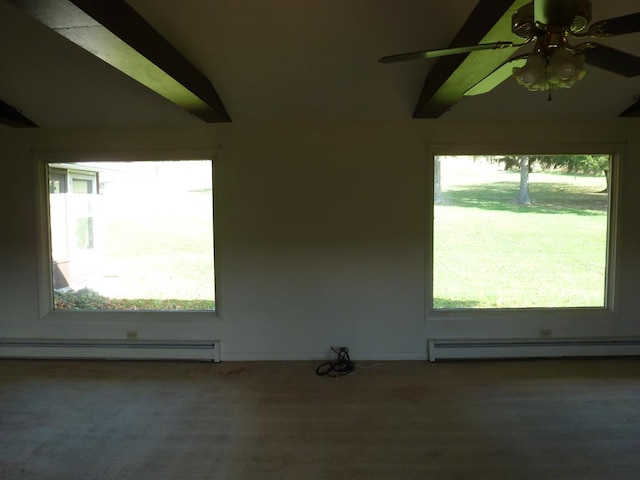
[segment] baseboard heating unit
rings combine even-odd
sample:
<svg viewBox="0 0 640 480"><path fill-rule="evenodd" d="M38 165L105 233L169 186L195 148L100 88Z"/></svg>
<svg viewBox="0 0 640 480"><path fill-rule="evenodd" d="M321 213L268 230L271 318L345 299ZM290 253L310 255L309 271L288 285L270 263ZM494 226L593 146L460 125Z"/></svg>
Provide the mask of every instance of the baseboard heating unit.
<svg viewBox="0 0 640 480"><path fill-rule="evenodd" d="M518 340L514 339L494 340L469 340L435 339L428 341L428 351L429 361L434 362L440 360L463 359L493 359L526 358L586 357L594 356L633 356L640 355L640 338L635 339L546 339Z"/></svg>
<svg viewBox="0 0 640 480"><path fill-rule="evenodd" d="M124 341L90 340L36 340L0 339L0 358L96 359L183 360L195 360L220 362L220 350L218 341L156 341L146 340Z"/></svg>

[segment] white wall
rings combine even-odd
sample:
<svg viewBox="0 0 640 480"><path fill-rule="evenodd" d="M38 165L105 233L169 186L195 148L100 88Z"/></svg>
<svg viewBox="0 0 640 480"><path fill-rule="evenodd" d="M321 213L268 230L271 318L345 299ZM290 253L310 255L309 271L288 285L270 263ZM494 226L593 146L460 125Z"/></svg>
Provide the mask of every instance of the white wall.
<svg viewBox="0 0 640 480"><path fill-rule="evenodd" d="M640 138L640 120L628 119L609 122L482 122L413 121L390 123L229 124L149 130L0 130L0 161L5 180L0 195L2 229L0 249L0 338L123 339L127 330L137 329L141 339L221 339L223 359L251 359L324 358L330 345L347 345L355 358L426 358L426 338L537 338L540 328L553 328L554 336L617 337L640 336L640 296L636 295L640 279L640 233L636 209L640 201ZM618 246L616 308L612 314L582 314L532 313L471 319L460 316L435 316L428 313L428 254L429 226L427 152L463 144L495 149L506 144L547 150L585 143L623 145ZM90 151L202 149L221 147L215 166L217 293L219 311L216 320L150 320L129 316L121 320L93 319L40 320L38 312L35 183L31 151Z"/></svg>

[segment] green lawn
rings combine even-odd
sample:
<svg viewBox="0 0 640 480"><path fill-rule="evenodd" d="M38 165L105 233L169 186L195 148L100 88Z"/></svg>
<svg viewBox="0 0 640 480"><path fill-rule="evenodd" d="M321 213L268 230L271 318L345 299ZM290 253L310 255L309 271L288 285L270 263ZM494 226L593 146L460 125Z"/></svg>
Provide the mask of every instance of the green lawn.
<svg viewBox="0 0 640 480"><path fill-rule="evenodd" d="M519 174L499 171L492 165L479 184L464 175L457 186L449 183L443 193L444 203L434 207L434 308L511 308L604 306L607 230L607 195L601 192L605 186L604 177L579 177L568 175L533 173L530 179L530 189L533 205L523 206L515 203L519 182Z"/></svg>
<svg viewBox="0 0 640 480"><path fill-rule="evenodd" d="M55 293L55 307L59 309L128 310L211 310L215 308L212 193L210 186L210 166L207 162L156 162L138 163L124 176L117 170L124 168L119 165L111 166L118 178L110 183L106 180L105 192L94 199L95 229L95 249L86 263L93 266L94 273L85 288L75 292ZM111 165L107 165L102 177L108 179Z"/></svg>
<svg viewBox="0 0 640 480"><path fill-rule="evenodd" d="M111 205L103 215L104 227L102 251L104 262L103 269L105 291L110 291L110 296L146 298L208 299L213 300L214 291L212 209L210 193L186 193L165 199L155 198L153 208L128 202L125 206Z"/></svg>

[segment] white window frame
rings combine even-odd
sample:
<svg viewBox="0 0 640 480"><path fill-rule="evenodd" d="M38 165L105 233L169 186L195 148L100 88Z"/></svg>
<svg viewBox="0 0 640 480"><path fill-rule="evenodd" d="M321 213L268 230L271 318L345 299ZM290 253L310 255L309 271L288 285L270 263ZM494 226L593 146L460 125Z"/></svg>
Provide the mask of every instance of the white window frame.
<svg viewBox="0 0 640 480"><path fill-rule="evenodd" d="M428 145L427 150L427 187L426 191L428 236L425 248L425 278L428 279L425 295L425 316L427 321L454 320L469 320L508 321L527 320L544 318L549 320L594 319L613 320L619 302L616 288L619 273L617 251L619 247L618 225L619 185L620 172L625 148L624 144L572 144L559 145L535 144L463 145ZM607 237L606 280L605 286L606 290L605 303L604 307L561 307L537 308L434 309L433 303L434 231L434 165L436 156L494 155L570 155L573 154L603 154L610 155L611 161L609 176L609 202Z"/></svg>
<svg viewBox="0 0 640 480"><path fill-rule="evenodd" d="M220 300L218 292L218 282L219 272L216 257L216 224L215 220L216 200L213 206L213 224L215 311L163 311L159 310L149 311L131 311L115 310L111 311L69 310L54 310L50 229L49 220L49 198L48 165L52 163L57 164L64 164L82 162L110 162L207 160L212 162L212 185L215 193L215 160L218 154L217 147L206 150L196 149L149 151L83 152L33 152L36 186L36 207L38 290L38 302L39 320L44 321L122 321L183 322L208 322L220 320Z"/></svg>

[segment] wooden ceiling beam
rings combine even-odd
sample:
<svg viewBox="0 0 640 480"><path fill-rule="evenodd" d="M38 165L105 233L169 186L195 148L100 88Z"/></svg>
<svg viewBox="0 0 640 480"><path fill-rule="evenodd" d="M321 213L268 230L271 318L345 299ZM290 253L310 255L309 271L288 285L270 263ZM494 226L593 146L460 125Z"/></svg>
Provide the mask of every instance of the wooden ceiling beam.
<svg viewBox="0 0 640 480"><path fill-rule="evenodd" d="M212 83L131 7L123 0L7 0L53 30L162 96L207 122L230 122L230 117Z"/></svg>
<svg viewBox="0 0 640 480"><path fill-rule="evenodd" d="M1 100L0 101L0 124L19 128L28 128L39 127L36 124L27 118L17 109Z"/></svg>
<svg viewBox="0 0 640 480"><path fill-rule="evenodd" d="M476 51L470 54L457 55L440 58L427 76L413 116L415 118L437 118L458 102L468 90L492 72L513 55L517 49L505 48L507 49ZM531 0L479 0L475 8L449 46L451 48L501 41L522 41L511 32L511 16L514 11Z"/></svg>
<svg viewBox="0 0 640 480"><path fill-rule="evenodd" d="M619 117L640 117L640 100L638 100L631 106L619 115Z"/></svg>

